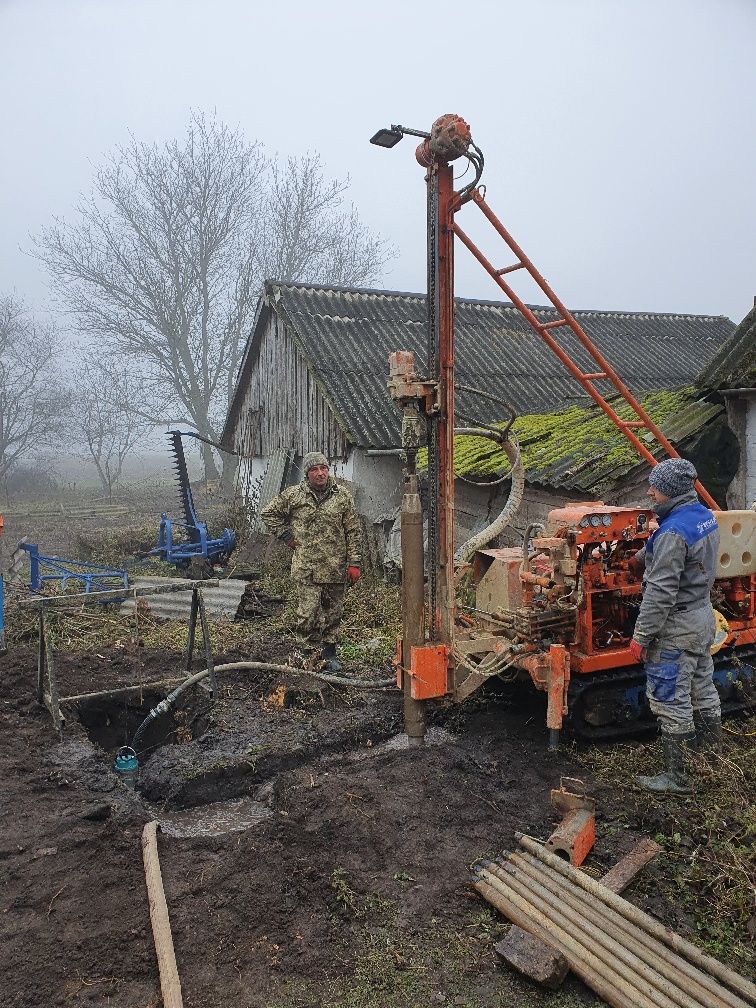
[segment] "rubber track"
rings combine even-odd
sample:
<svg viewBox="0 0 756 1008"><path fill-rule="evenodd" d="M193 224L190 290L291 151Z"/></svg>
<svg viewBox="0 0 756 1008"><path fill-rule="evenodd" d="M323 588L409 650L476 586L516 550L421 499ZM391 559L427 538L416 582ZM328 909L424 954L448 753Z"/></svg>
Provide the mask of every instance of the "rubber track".
<svg viewBox="0 0 756 1008"><path fill-rule="evenodd" d="M619 689L645 686L645 675L640 667L632 670L610 670L585 676L576 676L571 679L568 696L568 714L564 722L564 730L577 737L588 740L599 740L641 735L656 728L656 719L648 711L648 716L629 723L593 726L584 721L583 712L588 695L603 691L614 693ZM715 668L741 661L756 665L756 647L749 646L734 653L728 652L715 659ZM722 701L723 716L753 709L756 705L756 696Z"/></svg>

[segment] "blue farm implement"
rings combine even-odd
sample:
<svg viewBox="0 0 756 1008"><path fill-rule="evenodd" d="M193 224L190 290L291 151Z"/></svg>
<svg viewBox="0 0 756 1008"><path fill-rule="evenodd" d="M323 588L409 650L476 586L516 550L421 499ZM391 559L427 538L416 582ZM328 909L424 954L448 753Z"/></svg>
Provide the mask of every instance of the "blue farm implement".
<svg viewBox="0 0 756 1008"><path fill-rule="evenodd" d="M174 464L184 518L183 522L172 519L164 512L161 517L158 545L148 553L182 569L200 565L210 566L227 561L236 544L236 539L232 530L225 528L218 538L209 538L207 524L199 519L195 510L181 438L185 436L205 440L191 432L170 431L168 435L174 460Z"/></svg>
<svg viewBox="0 0 756 1008"><path fill-rule="evenodd" d="M125 569L112 568L87 562L43 555L39 553L39 548L36 544L21 543L19 548L28 553L30 562L30 576L29 583L31 591L39 593L45 584L58 583L64 593L69 584L83 585L84 592L88 593L121 587L128 588L128 575Z"/></svg>

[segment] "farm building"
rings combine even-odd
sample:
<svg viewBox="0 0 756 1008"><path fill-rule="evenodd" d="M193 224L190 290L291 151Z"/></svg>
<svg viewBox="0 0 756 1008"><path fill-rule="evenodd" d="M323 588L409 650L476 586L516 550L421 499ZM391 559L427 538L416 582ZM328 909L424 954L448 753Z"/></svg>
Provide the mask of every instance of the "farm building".
<svg viewBox="0 0 756 1008"><path fill-rule="evenodd" d="M422 369L426 335L425 296L416 294L268 282L265 287L244 355L224 430L223 443L241 454L240 479L243 490L268 497L301 478L300 461L308 450L322 450L332 462L337 476L352 484L359 510L370 522L390 524L401 495L400 415L387 394L388 354L397 349L412 350ZM595 499L623 503L638 500L647 466L638 462L594 404L515 309L507 303L456 299L456 372L458 383L506 400L518 416L514 429L523 446L528 486L516 527L538 518L567 499ZM575 317L678 447L696 461L714 493L723 494L738 467L737 443L727 426L724 404L709 400L693 388L697 376L731 339L735 325L725 317L577 310ZM507 483L485 487L499 467L488 442L460 439L456 472L468 482L458 481L457 516L460 537L477 530L497 513L508 491ZM498 424L507 418L499 406L472 393L460 393L457 408L471 420ZM593 370L581 347L569 346L570 354L587 370ZM552 309L534 308L545 321L555 317Z"/></svg>
<svg viewBox="0 0 756 1008"><path fill-rule="evenodd" d="M739 446L739 464L727 494L727 505L733 509L756 506L756 304L700 375L696 383L700 394L714 396L719 395L725 404L728 424L735 435Z"/></svg>

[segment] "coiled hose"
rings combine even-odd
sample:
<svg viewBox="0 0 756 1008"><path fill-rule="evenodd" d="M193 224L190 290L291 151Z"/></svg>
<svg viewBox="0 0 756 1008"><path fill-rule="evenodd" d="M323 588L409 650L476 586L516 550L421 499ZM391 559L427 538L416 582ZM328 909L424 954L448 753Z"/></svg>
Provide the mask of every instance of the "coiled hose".
<svg viewBox="0 0 756 1008"><path fill-rule="evenodd" d="M252 661L242 661L216 665L212 671L219 672L238 670L252 670L271 671L285 674L304 673L333 684L351 686L363 689L382 689L395 684L395 678L373 681L363 681L343 676L297 668L292 666ZM156 719L168 711L185 691L211 674L211 670L207 668L188 677L174 690L154 707L136 730L130 747L138 753L138 745L149 725Z"/></svg>
<svg viewBox="0 0 756 1008"><path fill-rule="evenodd" d="M524 492L525 478L519 443L511 434L500 444L511 465L511 488L506 502L500 514L484 529L464 542L455 553L455 561L466 562L480 549L501 533L506 526L510 523L520 506ZM495 440L488 431L469 428L455 429L455 433L489 438Z"/></svg>

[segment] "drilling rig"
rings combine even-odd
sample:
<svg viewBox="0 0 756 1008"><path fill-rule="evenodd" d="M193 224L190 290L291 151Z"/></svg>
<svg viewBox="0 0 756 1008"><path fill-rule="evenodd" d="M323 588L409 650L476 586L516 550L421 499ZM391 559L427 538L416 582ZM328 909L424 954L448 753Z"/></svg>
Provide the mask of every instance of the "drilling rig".
<svg viewBox="0 0 756 1008"><path fill-rule="evenodd" d="M490 438L503 447L512 464L512 486L523 477L517 444L508 432L483 424L455 429L454 334L454 247L456 238L468 249L547 346L649 464L658 462L644 441L651 438L669 458L679 454L488 205L481 181L485 159L461 116L444 115L427 132L395 125L377 132L370 142L390 149L406 135L421 138L415 158L426 171L428 276L427 309L427 358L420 373L412 352L398 350L390 355L388 390L402 414L402 445L406 460L401 516L403 624L395 661L398 687L403 690L405 727L410 745L423 743L426 700L446 697L460 703L494 677L509 680L527 678L547 696L546 714L549 748L557 749L564 724L583 737L605 737L635 731L652 723L645 698L645 675L628 650L642 594L642 577L631 560L654 530L655 514L645 507L610 507L601 502L568 502L549 513L545 524L527 528L522 548L485 549L485 533L455 552L454 507L454 433ZM723 511L699 481L697 494L716 514L722 539L712 599L718 619L714 678L726 713L750 706L756 681L756 511ZM501 267L493 265L458 223L457 215L468 204L480 211L507 247L514 261ZM544 322L511 285L516 273L529 275L551 307L550 319ZM418 490L418 453L427 451L428 503L425 515ZM475 177L463 189L454 190L452 163L465 158ZM513 512L512 500L489 532L488 541L500 532ZM474 594L474 605L462 605L457 596L462 581ZM580 359L593 361L587 371L568 346L582 347ZM620 398L632 419L624 419L613 405ZM427 557L423 540L424 519L428 527Z"/></svg>

